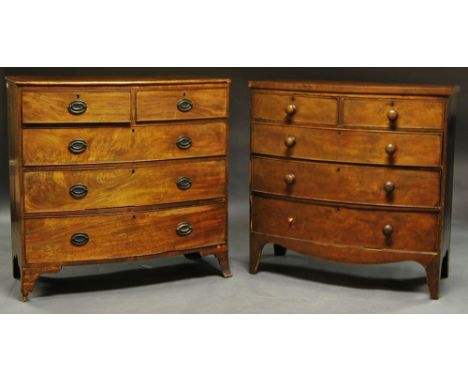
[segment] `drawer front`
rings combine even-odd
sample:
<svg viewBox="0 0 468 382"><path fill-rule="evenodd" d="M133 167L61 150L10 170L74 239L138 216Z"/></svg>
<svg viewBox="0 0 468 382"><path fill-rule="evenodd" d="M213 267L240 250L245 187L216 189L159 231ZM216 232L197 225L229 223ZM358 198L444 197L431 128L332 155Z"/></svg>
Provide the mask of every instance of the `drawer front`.
<svg viewBox="0 0 468 382"><path fill-rule="evenodd" d="M129 123L131 114L131 100L129 91L80 91L24 91L23 96L22 105L23 123L30 124L78 123Z"/></svg>
<svg viewBox="0 0 468 382"><path fill-rule="evenodd" d="M396 128L414 128L443 129L444 125L446 104L444 101L432 100L389 100L367 99L345 99L343 103L343 120L345 125Z"/></svg>
<svg viewBox="0 0 468 382"><path fill-rule="evenodd" d="M226 241L226 218L224 205L211 205L150 212L144 212L109 215L55 218L25 219L25 238L26 258L28 263L67 262L74 262L98 260L108 260L120 258L141 256L166 252L221 244Z"/></svg>
<svg viewBox="0 0 468 382"><path fill-rule="evenodd" d="M252 117L257 120L273 121L293 123L312 123L332 125L336 125L338 120L338 102L336 98L322 98L310 95L293 95L258 92L254 92L252 96Z"/></svg>
<svg viewBox="0 0 468 382"><path fill-rule="evenodd" d="M25 195L25 212L42 212L69 211L116 207L139 206L217 198L223 198L225 194L225 160L218 160L189 163L168 163L145 167L87 170L61 171L37 171L24 173Z"/></svg>
<svg viewBox="0 0 468 382"><path fill-rule="evenodd" d="M401 212L391 211L377 211L348 208L341 208L257 197L253 197L253 231L262 233L323 243L331 243L335 245L346 245L380 249L390 249L423 252L436 252L438 240L438 214L434 213ZM385 228L388 234L383 234Z"/></svg>
<svg viewBox="0 0 468 382"><path fill-rule="evenodd" d="M142 126L115 128L47 129L40 129L36 128L23 130L23 155L24 165L46 165L100 163L111 163L135 161L145 161L216 156L224 156L226 152L226 124L222 122L199 124L181 124L150 126Z"/></svg>
<svg viewBox="0 0 468 382"><path fill-rule="evenodd" d="M174 86L167 87L162 87L158 90L138 91L137 96L136 114L138 122L153 121L184 120L192 119L223 118L228 116L228 87L206 88L198 88Z"/></svg>
<svg viewBox="0 0 468 382"><path fill-rule="evenodd" d="M303 128L288 126L254 124L252 128L252 151L257 154L280 156L284 157L356 163L409 166L423 166L434 167L441 165L442 135L427 133L423 134L411 133L385 132L328 129ZM393 148L393 154L389 153L389 148Z"/></svg>
<svg viewBox="0 0 468 382"><path fill-rule="evenodd" d="M384 205L415 206L420 207L435 207L439 205L440 176L439 171L423 171L384 167L356 166L339 164L319 163L261 158L254 158L252 162L252 190L271 194L313 199Z"/></svg>

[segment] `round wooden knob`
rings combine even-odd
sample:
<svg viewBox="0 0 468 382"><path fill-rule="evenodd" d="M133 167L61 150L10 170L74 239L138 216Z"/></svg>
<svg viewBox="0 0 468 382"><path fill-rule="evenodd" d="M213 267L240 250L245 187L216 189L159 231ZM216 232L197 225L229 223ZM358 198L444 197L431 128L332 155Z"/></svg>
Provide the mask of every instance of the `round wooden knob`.
<svg viewBox="0 0 468 382"><path fill-rule="evenodd" d="M386 153L389 155L393 155L395 153L396 149L396 145L392 143L389 143L385 148Z"/></svg>
<svg viewBox="0 0 468 382"><path fill-rule="evenodd" d="M390 237L393 233L393 227L389 224L385 224L387 225L384 225L383 229L383 233L386 237Z"/></svg>
<svg viewBox="0 0 468 382"><path fill-rule="evenodd" d="M295 218L293 217L288 217L288 221L289 225L293 225L295 221Z"/></svg>
<svg viewBox="0 0 468 382"><path fill-rule="evenodd" d="M392 193L395 189L395 184L393 182L389 181L387 181L384 185L384 189L388 194Z"/></svg>
<svg viewBox="0 0 468 382"><path fill-rule="evenodd" d="M285 144L288 148L292 148L296 143L296 138L293 136L288 136L285 140Z"/></svg>
<svg viewBox="0 0 468 382"><path fill-rule="evenodd" d="M389 120L389 121L394 122L398 119L398 111L395 109L393 108L388 111L387 116Z"/></svg>
<svg viewBox="0 0 468 382"><path fill-rule="evenodd" d="M296 177L295 175L291 173L292 174L287 174L284 179L286 184L291 185L295 183Z"/></svg>
<svg viewBox="0 0 468 382"><path fill-rule="evenodd" d="M295 114L297 110L296 105L292 103L291 103L286 106L285 111L288 116L291 116Z"/></svg>

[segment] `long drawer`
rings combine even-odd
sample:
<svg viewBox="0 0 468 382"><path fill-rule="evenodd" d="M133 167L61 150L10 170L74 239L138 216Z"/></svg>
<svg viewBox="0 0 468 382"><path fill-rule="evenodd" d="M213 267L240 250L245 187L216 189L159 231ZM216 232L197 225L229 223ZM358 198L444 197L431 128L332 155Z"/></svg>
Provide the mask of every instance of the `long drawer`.
<svg viewBox="0 0 468 382"><path fill-rule="evenodd" d="M227 117L228 111L228 92L229 88L225 86L209 87L187 86L181 86L162 86L153 90L145 90L137 91L136 100L136 118L138 122L180 120L215 118L223 118Z"/></svg>
<svg viewBox="0 0 468 382"><path fill-rule="evenodd" d="M337 207L252 196L252 230L256 232L317 242L338 245L346 245L380 249L387 249L424 252L438 252L438 213L407 212L363 209L343 207Z"/></svg>
<svg viewBox="0 0 468 382"><path fill-rule="evenodd" d="M152 205L155 204L223 198L225 194L225 160L212 160L190 163L166 162L151 166L128 168L99 169L85 170L81 169L58 171L33 171L24 173L25 205L25 212L46 212L69 211L117 207Z"/></svg>
<svg viewBox="0 0 468 382"><path fill-rule="evenodd" d="M303 198L369 204L406 206L429 207L435 207L439 205L440 195L440 171L414 170L401 168L349 165L274 159L255 157L252 161L252 170L255 175L252 179L252 191Z"/></svg>
<svg viewBox="0 0 468 382"><path fill-rule="evenodd" d="M252 124L252 153L294 158L355 163L390 165L439 167L441 163L442 135L435 133L409 133L317 128L306 128L282 125Z"/></svg>
<svg viewBox="0 0 468 382"><path fill-rule="evenodd" d="M131 102L130 91L23 91L22 104L23 123L28 124L87 123L129 123L131 119Z"/></svg>
<svg viewBox="0 0 468 382"><path fill-rule="evenodd" d="M423 128L432 129L443 129L445 121L446 100L400 99L395 100L370 98L351 98L343 100L343 123L347 125L367 127L394 128L408 128L419 129Z"/></svg>
<svg viewBox="0 0 468 382"><path fill-rule="evenodd" d="M136 257L141 256L220 244L226 242L225 231L225 205L208 205L159 211L75 217L43 218L25 219L25 245L28 264L55 262L77 262L97 260L108 260L129 257Z"/></svg>
<svg viewBox="0 0 468 382"><path fill-rule="evenodd" d="M42 165L104 163L113 163L135 161L147 161L186 158L217 156L226 155L226 122L210 122L206 123L176 124L166 125L124 127L99 127L52 129L48 128L32 128L23 130L23 160L25 166Z"/></svg>

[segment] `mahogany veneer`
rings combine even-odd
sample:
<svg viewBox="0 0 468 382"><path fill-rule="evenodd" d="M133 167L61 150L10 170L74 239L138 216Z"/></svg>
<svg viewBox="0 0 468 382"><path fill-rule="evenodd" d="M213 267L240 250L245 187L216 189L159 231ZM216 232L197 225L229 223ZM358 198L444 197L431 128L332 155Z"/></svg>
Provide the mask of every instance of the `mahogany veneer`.
<svg viewBox="0 0 468 382"><path fill-rule="evenodd" d="M225 277L231 277L227 249L227 163L229 94L230 80L220 79L138 78L70 78L12 77L7 79L13 259L13 275L21 280L22 297L26 301L38 277L43 273L59 271L63 266L133 260L151 257L185 255L189 258L215 254Z"/></svg>
<svg viewBox="0 0 468 382"><path fill-rule="evenodd" d="M287 248L313 257L340 262L370 264L404 261L417 261L425 267L431 299L439 298L439 278L448 276L455 117L455 98L457 87L284 81L254 81L249 83L252 90L250 188L251 192L250 243L250 272L257 273L263 246L273 242L276 255L284 255Z"/></svg>

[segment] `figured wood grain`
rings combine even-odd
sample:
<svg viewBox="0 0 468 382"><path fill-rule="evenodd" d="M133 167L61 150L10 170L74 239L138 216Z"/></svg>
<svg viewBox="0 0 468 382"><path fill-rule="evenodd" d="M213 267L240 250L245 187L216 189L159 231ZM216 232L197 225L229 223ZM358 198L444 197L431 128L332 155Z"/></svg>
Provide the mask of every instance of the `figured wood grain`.
<svg viewBox="0 0 468 382"><path fill-rule="evenodd" d="M201 162L185 163L170 162L145 167L83 170L51 171L38 171L26 172L24 180L25 194L25 212L41 212L68 211L117 207L151 205L155 204L223 198L225 194L225 160L214 160ZM83 184L89 189L88 193L83 199L76 199L70 195L69 191L72 186L78 184ZM180 190L177 186L177 180L181 177L189 177L193 183L189 190Z"/></svg>
<svg viewBox="0 0 468 382"><path fill-rule="evenodd" d="M183 250L211 245L226 243L225 218L224 205L207 205L202 206L141 213L132 213L103 216L97 215L81 217L41 218L26 219L26 256L30 264L54 262L75 262L115 259L136 256L142 256L169 251ZM71 243L71 236L77 232L86 232L90 238L86 245L78 247ZM176 226L182 222L187 222L191 224L193 229L190 235L182 237L176 233Z"/></svg>
<svg viewBox="0 0 468 382"><path fill-rule="evenodd" d="M444 127L446 104L446 100L403 100L359 99L344 99L343 104L343 121L344 125L390 128L396 129L401 128L409 128L416 129L420 128L433 129L443 129ZM387 114L390 109L395 109L398 113L398 117L396 121L392 122L388 119Z"/></svg>
<svg viewBox="0 0 468 382"><path fill-rule="evenodd" d="M409 166L420 166L437 167L441 165L442 136L438 134L423 133L406 133L316 128L305 128L292 126L259 124L253 123L252 128L252 152L258 154L278 156L289 158L300 158L305 159L370 164ZM396 151L394 155L390 156L386 153L385 148L390 143L396 145ZM296 143L291 149L285 145L285 139L289 136L295 137Z"/></svg>
<svg viewBox="0 0 468 382"><path fill-rule="evenodd" d="M130 91L72 91L40 91L29 89L23 90L22 113L22 121L26 124L44 124L67 123L130 123L130 110L131 106ZM71 114L68 110L69 104L78 99L87 103L87 109L83 114L77 115Z"/></svg>
<svg viewBox="0 0 468 382"><path fill-rule="evenodd" d="M138 122L200 119L213 118L223 118L227 117L228 111L228 102L227 86L222 86L201 88L188 85L182 86L166 86L157 90L147 90L137 91L136 98L136 118ZM182 99L189 99L193 105L191 110L186 112L180 111L177 107L177 102Z"/></svg>
<svg viewBox="0 0 468 382"><path fill-rule="evenodd" d="M438 213L406 212L396 211L356 209L358 208L329 206L252 196L252 207L254 211L252 219L252 230L255 232L337 245L347 245L365 247L424 252L436 252L438 241ZM394 231L390 240L382 233L383 227L388 224L392 225ZM294 223L290 223L291 217Z"/></svg>
<svg viewBox="0 0 468 382"><path fill-rule="evenodd" d="M439 206L440 182L440 171L422 171L399 168L351 165L271 159L258 157L252 159L252 170L255 176L252 180L252 191L302 198L343 202L396 206L419 207L435 207ZM384 184L389 181L394 184L395 190L388 194L384 189ZM293 184L287 184L284 177L289 174L294 174L295 180Z"/></svg>
<svg viewBox="0 0 468 382"><path fill-rule="evenodd" d="M23 130L24 165L88 164L93 163L113 163L137 161L147 161L215 156L222 156L226 155L225 143L227 138L227 122L213 122L155 125L151 126L109 127L67 128L62 129L36 128ZM68 147L70 142L77 139L83 139L87 144L87 148L83 153L77 154L71 152ZM189 137L193 143L189 149L179 149L176 144L178 138L183 136Z"/></svg>
<svg viewBox="0 0 468 382"><path fill-rule="evenodd" d="M252 119L259 120L295 123L311 123L333 125L337 124L338 118L338 102L336 98L330 98L313 96L305 94L299 95L293 93L277 94L255 91L252 95ZM289 117L285 110L288 104L294 104L296 108L295 114Z"/></svg>

